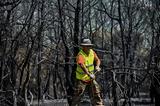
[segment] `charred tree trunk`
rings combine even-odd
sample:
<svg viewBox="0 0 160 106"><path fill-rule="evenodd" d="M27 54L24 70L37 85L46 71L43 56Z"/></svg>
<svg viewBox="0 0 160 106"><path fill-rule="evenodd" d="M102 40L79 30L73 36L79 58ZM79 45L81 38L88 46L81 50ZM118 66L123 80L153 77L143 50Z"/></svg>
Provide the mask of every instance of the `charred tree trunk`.
<svg viewBox="0 0 160 106"><path fill-rule="evenodd" d="M112 72L112 90L113 102L113 106L117 106L118 105L118 101L116 88L117 86L115 81L114 80L114 75ZM114 52L114 44L113 41L114 43L113 30L113 23L114 21L112 17L111 20L111 53L112 55ZM114 62L113 64L114 58L114 57L115 56L111 55L112 63L111 62L111 67L114 68ZM113 3L114 3L112 0L111 7L111 16L113 13Z"/></svg>
<svg viewBox="0 0 160 106"><path fill-rule="evenodd" d="M40 61L42 60L42 56L43 46L42 47L43 43L43 37L44 23L44 18L45 20L44 13L44 6L45 0L42 0L37 3L39 3L38 8L38 23L39 27L38 25L37 36L37 45L38 49L37 47L38 53L37 57L38 55L37 62L37 72L38 70L37 74L37 78L38 90L38 106L39 104L39 103L42 98L42 87L41 83L42 81L41 76L41 72L42 66Z"/></svg>
<svg viewBox="0 0 160 106"><path fill-rule="evenodd" d="M65 51L65 61L66 65L65 63L64 69L66 78L66 86L67 90L66 88L67 94L67 98L69 105L71 102L70 97L73 91L72 87L72 83L69 77L70 75L69 76L70 71L69 68L69 64L66 64L69 63L69 59L70 55L69 49L67 45L66 37L65 36L65 31L64 33L65 29L63 23L64 19L63 21L63 17L62 10L63 12L62 6L62 2L61 4L60 0L57 0L58 4L58 8L60 21L60 35L62 39L63 45L64 43Z"/></svg>

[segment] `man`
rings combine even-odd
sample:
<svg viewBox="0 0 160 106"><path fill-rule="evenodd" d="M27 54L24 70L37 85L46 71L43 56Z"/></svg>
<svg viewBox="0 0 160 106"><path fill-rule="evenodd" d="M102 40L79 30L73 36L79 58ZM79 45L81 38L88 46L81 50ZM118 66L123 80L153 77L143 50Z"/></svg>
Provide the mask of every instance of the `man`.
<svg viewBox="0 0 160 106"><path fill-rule="evenodd" d="M79 104L81 98L86 88L89 93L90 99L93 106L104 106L103 101L100 94L100 88L98 84L95 80L95 74L94 76L95 71L93 70L100 71L100 60L95 52L91 49L93 45L90 40L91 39L83 39L81 45L82 47L79 52L76 58L77 63L76 76L75 89L73 97L71 106L75 106ZM94 65L95 63L95 67Z"/></svg>

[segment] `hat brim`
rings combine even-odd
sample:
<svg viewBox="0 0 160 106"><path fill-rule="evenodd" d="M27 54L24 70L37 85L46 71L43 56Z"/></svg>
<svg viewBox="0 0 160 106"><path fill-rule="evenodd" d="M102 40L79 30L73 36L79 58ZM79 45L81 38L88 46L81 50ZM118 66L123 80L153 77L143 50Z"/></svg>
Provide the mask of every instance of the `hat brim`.
<svg viewBox="0 0 160 106"><path fill-rule="evenodd" d="M93 46L93 44L82 44L84 43L80 44L82 46Z"/></svg>

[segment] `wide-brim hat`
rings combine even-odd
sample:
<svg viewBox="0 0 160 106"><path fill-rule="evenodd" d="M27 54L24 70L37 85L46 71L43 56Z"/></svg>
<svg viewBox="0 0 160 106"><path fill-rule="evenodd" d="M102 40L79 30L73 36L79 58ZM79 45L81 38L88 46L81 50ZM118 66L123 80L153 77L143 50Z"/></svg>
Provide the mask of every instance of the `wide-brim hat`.
<svg viewBox="0 0 160 106"><path fill-rule="evenodd" d="M93 44L92 44L90 39L83 39L80 45L83 46L93 46Z"/></svg>

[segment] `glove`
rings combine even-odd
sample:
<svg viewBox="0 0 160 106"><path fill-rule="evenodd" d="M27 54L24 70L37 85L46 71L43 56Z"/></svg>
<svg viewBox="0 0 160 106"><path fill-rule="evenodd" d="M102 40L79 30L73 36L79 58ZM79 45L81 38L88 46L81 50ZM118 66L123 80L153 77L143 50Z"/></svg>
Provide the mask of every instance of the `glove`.
<svg viewBox="0 0 160 106"><path fill-rule="evenodd" d="M95 79L95 75L93 74L91 74L89 75L91 79Z"/></svg>
<svg viewBox="0 0 160 106"><path fill-rule="evenodd" d="M100 70L101 72L101 69L98 65L97 67L96 65L95 70L99 72Z"/></svg>

